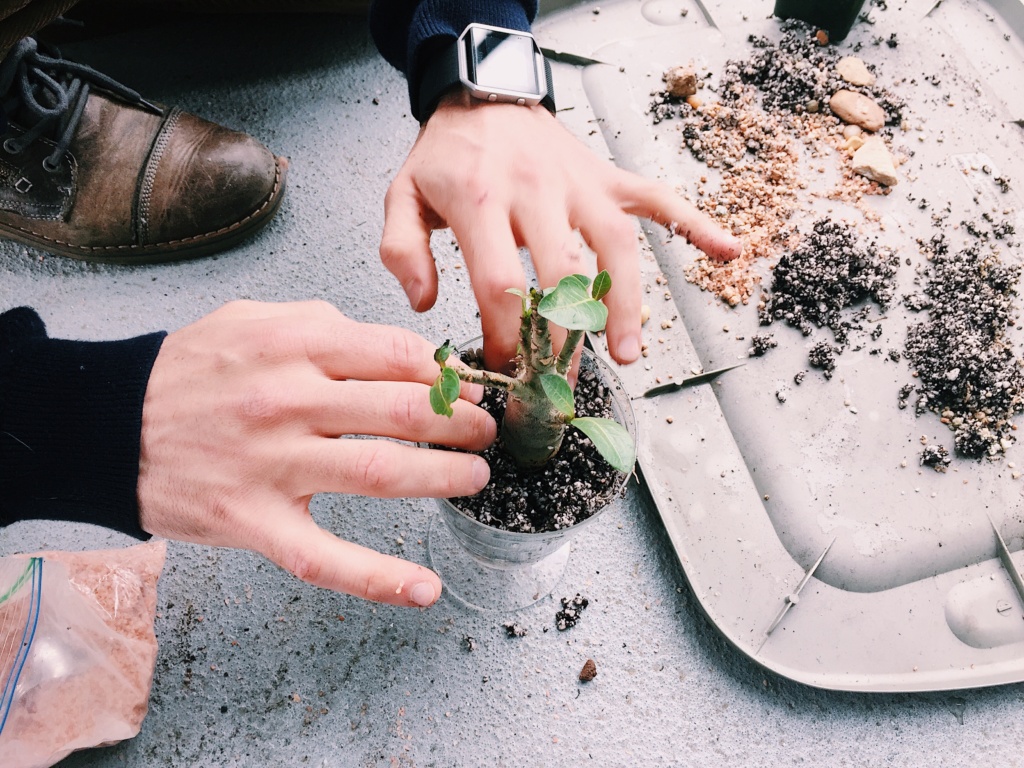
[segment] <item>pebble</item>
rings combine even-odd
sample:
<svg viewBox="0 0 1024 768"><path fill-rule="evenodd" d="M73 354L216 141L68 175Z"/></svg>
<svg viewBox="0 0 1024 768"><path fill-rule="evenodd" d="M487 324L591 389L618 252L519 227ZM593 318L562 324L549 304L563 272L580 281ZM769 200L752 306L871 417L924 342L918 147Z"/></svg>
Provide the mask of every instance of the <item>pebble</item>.
<svg viewBox="0 0 1024 768"><path fill-rule="evenodd" d="M854 172L871 180L889 187L897 185L899 180L897 174L893 158L881 137L871 136L865 139L863 144L854 154L852 160L852 168Z"/></svg>
<svg viewBox="0 0 1024 768"><path fill-rule="evenodd" d="M696 94L698 87L696 73L691 65L672 67L664 73L663 78L666 84L666 91L672 98L683 99Z"/></svg>
<svg viewBox="0 0 1024 768"><path fill-rule="evenodd" d="M650 318L651 314L651 307L645 303L641 308L641 325L646 325Z"/></svg>
<svg viewBox="0 0 1024 768"><path fill-rule="evenodd" d="M860 86L872 86L875 82L875 76L870 72L862 59L854 56L847 56L838 61L836 67L837 72L843 80L853 85Z"/></svg>
<svg viewBox="0 0 1024 768"><path fill-rule="evenodd" d="M578 676L581 682L588 682L594 679L597 674L596 664L593 659L587 659Z"/></svg>
<svg viewBox="0 0 1024 768"><path fill-rule="evenodd" d="M850 90L842 89L833 94L829 101L829 105L834 114L846 123L860 126L865 130L873 132L880 130L886 122L886 115L882 108L872 99L859 93Z"/></svg>

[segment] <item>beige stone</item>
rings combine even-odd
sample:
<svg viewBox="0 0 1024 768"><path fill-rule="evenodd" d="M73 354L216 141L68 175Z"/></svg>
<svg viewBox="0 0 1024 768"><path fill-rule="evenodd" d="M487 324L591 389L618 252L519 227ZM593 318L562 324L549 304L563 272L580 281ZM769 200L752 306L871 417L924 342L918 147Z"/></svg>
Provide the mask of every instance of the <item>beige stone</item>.
<svg viewBox="0 0 1024 768"><path fill-rule="evenodd" d="M842 134L845 139L849 139L858 136L862 133L862 129L857 125L845 125L842 131Z"/></svg>
<svg viewBox="0 0 1024 768"><path fill-rule="evenodd" d="M849 137L844 143L842 148L847 151L852 153L861 148L865 142L865 138L863 134L858 134Z"/></svg>
<svg viewBox="0 0 1024 768"><path fill-rule="evenodd" d="M866 136L862 147L854 153L851 163L854 172L880 184L891 187L899 184L894 160L883 139L877 136Z"/></svg>
<svg viewBox="0 0 1024 768"><path fill-rule="evenodd" d="M839 60L836 66L836 70L842 79L853 85L860 86L869 86L873 85L875 81L875 77L868 69L864 62L860 58L852 56L848 56Z"/></svg>
<svg viewBox="0 0 1024 768"><path fill-rule="evenodd" d="M846 123L857 125L866 130L874 132L884 127L886 117L885 113L879 105L870 98L859 93L843 89L835 93L829 101L829 105L834 114Z"/></svg>
<svg viewBox="0 0 1024 768"><path fill-rule="evenodd" d="M683 99L696 94L698 87L696 74L692 66L675 66L666 71L663 76L668 94L674 98Z"/></svg>

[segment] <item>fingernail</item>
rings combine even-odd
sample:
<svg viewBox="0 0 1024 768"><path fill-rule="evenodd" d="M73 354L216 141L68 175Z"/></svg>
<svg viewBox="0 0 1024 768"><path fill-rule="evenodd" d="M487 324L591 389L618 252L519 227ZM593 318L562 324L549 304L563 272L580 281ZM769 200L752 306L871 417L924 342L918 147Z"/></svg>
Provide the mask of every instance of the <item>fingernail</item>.
<svg viewBox="0 0 1024 768"><path fill-rule="evenodd" d="M632 362L639 358L641 351L641 342L639 336L628 336L622 340L619 346L619 356L622 362Z"/></svg>
<svg viewBox="0 0 1024 768"><path fill-rule="evenodd" d="M416 278L412 278L403 285L411 306L414 310L418 310L423 297L423 287L420 281Z"/></svg>
<svg viewBox="0 0 1024 768"><path fill-rule="evenodd" d="M426 607L432 605L436 598L435 590L433 585L427 582L420 582L413 586L410 592L410 596L413 602L420 606Z"/></svg>
<svg viewBox="0 0 1024 768"><path fill-rule="evenodd" d="M477 491L482 490L487 484L490 478L490 468L488 463L482 458L475 458L472 470L472 480Z"/></svg>

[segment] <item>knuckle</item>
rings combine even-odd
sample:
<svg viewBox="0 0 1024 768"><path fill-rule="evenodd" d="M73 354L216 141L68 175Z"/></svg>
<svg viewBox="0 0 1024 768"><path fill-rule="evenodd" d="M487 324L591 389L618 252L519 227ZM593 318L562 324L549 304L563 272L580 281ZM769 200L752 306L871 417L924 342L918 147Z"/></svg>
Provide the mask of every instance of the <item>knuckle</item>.
<svg viewBox="0 0 1024 768"><path fill-rule="evenodd" d="M365 492L371 495L378 496L387 491L392 482L391 462L389 461L387 452L379 441L367 441L371 443L358 457L355 468L355 478Z"/></svg>
<svg viewBox="0 0 1024 768"><path fill-rule="evenodd" d="M507 289L511 287L522 287L522 277L517 275L511 270L502 269L500 264L496 262L489 265L486 270L479 271L472 276L474 288L481 299L481 303L491 304L492 308L495 304L506 305L520 302L518 298L506 293Z"/></svg>
<svg viewBox="0 0 1024 768"><path fill-rule="evenodd" d="M389 417L393 424L397 426L400 433L408 435L418 435L429 425L428 415L433 416L433 412L424 407L428 401L419 390L403 387L401 391L395 395L390 404L390 409Z"/></svg>
<svg viewBox="0 0 1024 768"><path fill-rule="evenodd" d="M307 552L300 549L292 549L284 555L282 566L289 572L304 582L312 584L316 584L320 581L322 566L320 562L310 557Z"/></svg>
<svg viewBox="0 0 1024 768"><path fill-rule="evenodd" d="M422 361L422 347L416 343L412 334L395 328L388 335L388 343L384 346L382 361L387 371L396 378L405 378L407 374L418 370Z"/></svg>
<svg viewBox="0 0 1024 768"><path fill-rule="evenodd" d="M288 414L290 410L280 386L266 381L262 381L248 387L237 404L237 415L244 424L250 424L260 426L280 423Z"/></svg>
<svg viewBox="0 0 1024 768"><path fill-rule="evenodd" d="M382 264L388 271L394 274L406 261L406 253L402 239L394 234L385 233L382 237L379 249L379 253Z"/></svg>
<svg viewBox="0 0 1024 768"><path fill-rule="evenodd" d="M300 304L301 309L307 314L316 319L329 319L339 315L338 311L329 301L318 299L303 301Z"/></svg>
<svg viewBox="0 0 1024 768"><path fill-rule="evenodd" d="M608 239L618 247L624 249L636 247L636 234L635 225L632 218L623 214L608 217L604 225Z"/></svg>

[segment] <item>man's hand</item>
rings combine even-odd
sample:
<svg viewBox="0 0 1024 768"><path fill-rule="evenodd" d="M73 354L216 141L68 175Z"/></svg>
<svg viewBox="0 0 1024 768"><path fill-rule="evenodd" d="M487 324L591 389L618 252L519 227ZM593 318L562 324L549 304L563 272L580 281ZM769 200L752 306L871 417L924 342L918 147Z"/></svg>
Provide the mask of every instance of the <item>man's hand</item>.
<svg viewBox="0 0 1024 768"><path fill-rule="evenodd" d="M372 435L480 451L493 441L497 427L488 413L464 400L456 401L452 419L437 417L429 407L428 384L438 375L431 344L407 330L352 322L327 303L277 304L236 301L166 338L154 365L144 401L138 493L141 525L148 532L174 539L255 550L308 583L382 602L407 606L432 604L442 592L438 576L424 567L344 541L316 526L307 508L314 493L335 492L385 497L470 495L481 490L489 478L489 467L481 457L458 452L430 450L381 439L337 439L344 435Z"/></svg>
<svg viewBox="0 0 1024 768"><path fill-rule="evenodd" d="M431 230L450 226L462 248L481 314L486 362L491 369L501 369L515 355L520 299L504 292L509 287L526 288L517 247L528 247L542 288L554 286L562 276L582 271L578 232L597 255L599 269L608 269L614 287L605 300L609 309L607 336L611 355L621 363L633 362L641 354L641 292L638 243L633 216L648 217L682 236L713 257L730 260L740 253L741 243L674 193L669 186L631 174L594 155L543 108L473 102L463 90L447 96L421 131L411 153L387 193L381 255L384 264L401 282L414 309L424 311L434 305L439 283L428 243Z"/></svg>

